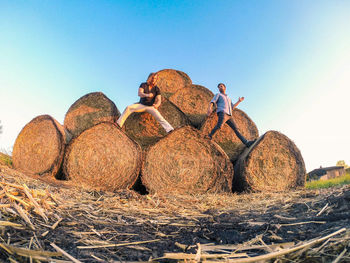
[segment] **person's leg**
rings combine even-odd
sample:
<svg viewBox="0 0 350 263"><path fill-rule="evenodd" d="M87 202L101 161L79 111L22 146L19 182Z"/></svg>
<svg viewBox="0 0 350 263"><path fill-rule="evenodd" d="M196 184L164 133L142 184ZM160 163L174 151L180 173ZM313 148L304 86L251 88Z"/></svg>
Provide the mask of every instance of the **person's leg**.
<svg viewBox="0 0 350 263"><path fill-rule="evenodd" d="M211 139L214 134L215 134L217 130L221 128L224 122L225 114L224 112L219 112L217 113L218 119L218 121L216 125L211 131L209 134L209 138Z"/></svg>
<svg viewBox="0 0 350 263"><path fill-rule="evenodd" d="M117 124L121 127L122 127L124 123L131 113L136 112L143 112L148 107L139 103L135 103L135 104L130 105L126 107L124 111L119 118L118 117Z"/></svg>
<svg viewBox="0 0 350 263"><path fill-rule="evenodd" d="M250 146L252 144L250 140L249 142L238 130L232 118L228 119L230 120L227 120L226 124L227 124L232 128L236 135L242 142L244 144L247 146ZM254 142L253 140L252 142Z"/></svg>
<svg viewBox="0 0 350 263"><path fill-rule="evenodd" d="M157 109L151 106L148 106L145 111L149 113L155 117L155 118L165 130L168 133L174 129L164 118Z"/></svg>

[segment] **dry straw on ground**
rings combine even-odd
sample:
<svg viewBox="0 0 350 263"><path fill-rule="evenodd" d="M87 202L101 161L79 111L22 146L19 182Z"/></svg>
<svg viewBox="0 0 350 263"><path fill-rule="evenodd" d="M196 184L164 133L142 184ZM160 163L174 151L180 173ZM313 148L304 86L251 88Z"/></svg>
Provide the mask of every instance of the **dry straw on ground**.
<svg viewBox="0 0 350 263"><path fill-rule="evenodd" d="M165 136L166 132L160 124L156 120L151 114L145 112L141 113L132 113L128 118L124 124L123 129L132 139L139 143L142 147L146 147L153 144L161 138ZM181 127L189 124L189 121L185 114L176 106L165 98L162 98L162 102L160 107L158 109L162 116L175 128Z"/></svg>
<svg viewBox="0 0 350 263"><path fill-rule="evenodd" d="M139 173L141 161L141 147L129 138L114 124L105 122L107 123L101 123L85 131L76 138L72 142L67 148L64 160L63 169L65 175L75 183L93 189L100 189L112 191L132 187L136 180Z"/></svg>
<svg viewBox="0 0 350 263"><path fill-rule="evenodd" d="M231 192L233 171L232 166L226 154L215 144L203 138L199 132L190 126L186 126L174 131L149 148L145 158L142 170L142 181L148 190L152 192L196 193L213 192Z"/></svg>
<svg viewBox="0 0 350 263"><path fill-rule="evenodd" d="M191 87L187 87L179 90L174 93L169 99L172 102L182 110L187 116L191 122L194 127L200 128L206 116L208 106L210 102L214 95L210 90L200 85L192 85Z"/></svg>
<svg viewBox="0 0 350 263"><path fill-rule="evenodd" d="M67 112L65 116L64 123L65 128L72 134L74 138L78 136L81 132L99 123L104 122L115 122L120 115L120 113L113 101L112 101L105 95L101 92L95 92L84 95L75 102L72 105Z"/></svg>
<svg viewBox="0 0 350 263"><path fill-rule="evenodd" d="M35 175L46 176L56 176L61 166L65 149L65 145L68 141L69 137L61 124L58 123L55 119L48 115L42 115L35 118L24 127L19 134L15 142L12 155L13 161L13 165L16 169Z"/></svg>
<svg viewBox="0 0 350 263"><path fill-rule="evenodd" d="M258 191L282 191L299 186L303 186L305 182L305 177L306 173L305 166L301 153L294 143L286 136L276 131L269 131L259 138L255 144L244 152L240 157L235 166L235 175L233 189L239 191L247 190Z"/></svg>
<svg viewBox="0 0 350 263"><path fill-rule="evenodd" d="M158 79L156 83L156 85L160 88L162 96L168 98L178 90L186 87L190 87L192 85L192 81L188 75L182 71L170 69L165 69L157 72L156 73L158 77Z"/></svg>
<svg viewBox="0 0 350 263"><path fill-rule="evenodd" d="M246 149L245 145L239 139L234 132L227 124L223 124L221 128L213 135L213 140L220 145L230 158L231 161L236 161L241 153ZM239 109L234 109L232 116L233 120L241 134L248 140L256 139L259 135L258 130L255 124L249 117L246 113ZM217 114L213 112L205 121L201 129L202 133L209 134L216 124L218 119Z"/></svg>

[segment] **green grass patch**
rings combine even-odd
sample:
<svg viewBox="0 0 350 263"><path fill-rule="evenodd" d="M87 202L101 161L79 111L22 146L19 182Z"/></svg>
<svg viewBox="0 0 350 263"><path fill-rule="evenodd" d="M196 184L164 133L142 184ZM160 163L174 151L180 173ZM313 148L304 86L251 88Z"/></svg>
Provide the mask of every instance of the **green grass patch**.
<svg viewBox="0 0 350 263"><path fill-rule="evenodd" d="M12 160L11 156L8 155L0 152L0 164L5 165L12 167Z"/></svg>
<svg viewBox="0 0 350 263"><path fill-rule="evenodd" d="M343 176L326 180L320 180L308 182L306 184L306 188L309 189L314 189L325 188L342 185L350 184L350 173L348 173Z"/></svg>

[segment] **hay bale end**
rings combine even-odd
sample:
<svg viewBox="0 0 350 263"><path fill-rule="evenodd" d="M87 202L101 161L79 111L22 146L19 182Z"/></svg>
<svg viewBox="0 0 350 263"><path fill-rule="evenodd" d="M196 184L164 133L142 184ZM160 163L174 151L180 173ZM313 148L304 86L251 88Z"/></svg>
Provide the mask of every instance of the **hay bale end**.
<svg viewBox="0 0 350 263"><path fill-rule="evenodd" d="M268 191L282 191L300 186L304 186L306 178L306 171L304 161L300 152L294 143L286 136L276 131L268 131L262 136L248 149L241 155L234 168L235 170L235 175L233 183L233 191L255 191L259 192Z"/></svg>
<svg viewBox="0 0 350 263"><path fill-rule="evenodd" d="M186 126L174 131L170 134L160 140L148 149L142 168L142 174L141 178L143 183L150 192L177 193L194 193L217 192L231 192L232 187L233 167L228 157L218 145L208 140L204 139L197 130L190 126Z"/></svg>

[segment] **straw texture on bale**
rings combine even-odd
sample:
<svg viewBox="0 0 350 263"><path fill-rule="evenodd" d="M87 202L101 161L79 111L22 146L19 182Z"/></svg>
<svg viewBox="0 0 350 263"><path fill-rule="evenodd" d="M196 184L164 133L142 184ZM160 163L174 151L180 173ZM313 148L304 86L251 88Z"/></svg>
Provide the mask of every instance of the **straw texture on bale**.
<svg viewBox="0 0 350 263"><path fill-rule="evenodd" d="M191 122L194 127L200 128L206 117L207 110L210 102L214 95L210 90L202 86L198 85L192 85L191 87L187 87L179 90L174 93L169 99L172 102L184 112Z"/></svg>
<svg viewBox="0 0 350 263"><path fill-rule="evenodd" d="M65 116L64 123L65 128L73 135L73 138L77 137L80 133L89 128L99 123L104 122L115 122L120 115L120 113L113 101L112 101L105 95L101 92L95 92L84 95L75 102L72 105L67 112Z"/></svg>
<svg viewBox="0 0 350 263"><path fill-rule="evenodd" d="M148 149L143 165L141 178L143 183L150 192L177 193L194 193L217 192L231 192L232 188L233 167L228 157L220 147L216 144L203 138L197 130L190 126L186 126L174 131L159 141Z"/></svg>
<svg viewBox="0 0 350 263"><path fill-rule="evenodd" d="M61 166L63 158L66 143L68 143L69 137L61 124L58 123L55 119L48 115L42 115L35 118L26 125L21 131L16 139L14 146L12 155L14 168L27 173L43 176L56 176Z"/></svg>
<svg viewBox="0 0 350 263"><path fill-rule="evenodd" d="M71 180L75 183L84 187L88 188L111 191L122 189L126 189L132 187L136 180L139 174L141 162L141 150L138 144L125 135L114 123L104 122L86 130L71 142L67 148L63 165L63 171L67 178Z"/></svg>
<svg viewBox="0 0 350 263"><path fill-rule="evenodd" d="M236 161L241 153L245 150L246 146L239 139L234 132L227 124L223 124L221 129L217 130L213 137L213 141L219 144L227 154L232 162ZM241 134L248 140L252 140L258 138L259 135L258 130L254 122L250 119L246 113L241 110L236 108L234 109L232 114L233 120ZM206 135L209 134L216 124L217 124L218 118L216 113L214 113L208 117L203 124L201 129L202 133Z"/></svg>
<svg viewBox="0 0 350 263"><path fill-rule="evenodd" d="M305 165L301 153L294 143L286 136L276 131L269 131L262 136L255 142L253 146L246 150L240 157L235 166L235 176L233 186L234 191L282 191L299 186L303 186L305 184L306 172Z"/></svg>
<svg viewBox="0 0 350 263"><path fill-rule="evenodd" d="M163 137L167 134L163 128L151 114L145 112L139 113L135 112L130 115L124 124L123 129L131 138L141 145L141 147L146 147L153 144ZM174 129L182 126L189 125L189 121L185 114L175 105L168 100L162 97L162 102L160 107L158 109L162 116L172 125Z"/></svg>
<svg viewBox="0 0 350 263"><path fill-rule="evenodd" d="M189 76L185 73L181 71L172 69L166 69L156 72L156 73L158 77L156 84L160 89L162 96L168 98L178 90L186 87L190 87L192 85L192 81ZM152 75L150 74L149 78Z"/></svg>

